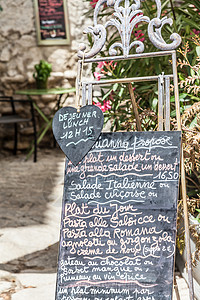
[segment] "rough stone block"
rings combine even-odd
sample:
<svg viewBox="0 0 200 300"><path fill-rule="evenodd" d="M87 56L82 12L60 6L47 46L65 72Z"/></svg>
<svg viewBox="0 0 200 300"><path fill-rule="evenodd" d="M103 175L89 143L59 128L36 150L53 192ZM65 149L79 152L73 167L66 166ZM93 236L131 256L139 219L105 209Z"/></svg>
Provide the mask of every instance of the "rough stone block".
<svg viewBox="0 0 200 300"><path fill-rule="evenodd" d="M0 56L0 61L4 62L8 62L10 59L10 52L7 46L4 48L3 49Z"/></svg>

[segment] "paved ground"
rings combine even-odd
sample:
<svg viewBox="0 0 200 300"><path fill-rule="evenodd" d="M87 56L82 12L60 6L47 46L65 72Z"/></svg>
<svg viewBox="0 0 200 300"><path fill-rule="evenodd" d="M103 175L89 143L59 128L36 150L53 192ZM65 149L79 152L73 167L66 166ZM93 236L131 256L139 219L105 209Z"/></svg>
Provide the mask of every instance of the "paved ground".
<svg viewBox="0 0 200 300"><path fill-rule="evenodd" d="M64 167L64 157L62 153L58 148L51 150L41 150L38 156L38 163L33 163L31 159L27 162L24 161L25 156L21 155L16 157L2 153L0 156L0 266L0 300L53 300L55 296L56 269L57 261L61 205L63 187ZM183 278L176 274L177 286L179 290L180 298L174 296L176 300L189 300L189 295L187 286Z"/></svg>
<svg viewBox="0 0 200 300"><path fill-rule="evenodd" d="M1 155L0 160L0 228L0 299L7 300L23 300L27 299L32 300L49 300L54 299L55 290L56 270L60 222L62 191L63 189L64 164L64 157L62 153L59 149L52 150L44 150L38 154L38 162L34 163L30 160L25 163L23 155L17 157Z"/></svg>

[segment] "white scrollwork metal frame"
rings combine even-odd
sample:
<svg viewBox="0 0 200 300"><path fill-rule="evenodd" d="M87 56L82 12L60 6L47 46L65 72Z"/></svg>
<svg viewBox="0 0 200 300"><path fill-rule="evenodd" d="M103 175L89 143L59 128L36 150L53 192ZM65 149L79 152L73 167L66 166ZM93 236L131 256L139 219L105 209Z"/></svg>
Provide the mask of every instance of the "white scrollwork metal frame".
<svg viewBox="0 0 200 300"><path fill-rule="evenodd" d="M161 0L155 0L156 5L157 9L157 17L150 20L149 16L144 16L142 10L140 9L142 0L134 0L134 4L130 4L130 0L125 0L124 5L120 5L123 0L99 0L96 5L94 10L94 14L93 18L94 26L89 26L83 33L90 33L93 35L94 41L93 47L91 48L89 52L85 52L86 47L85 44L81 44L78 53L78 57L82 59L83 57L87 59L93 57L101 51L106 41L107 33L106 29L110 26L115 26L117 29L121 38L121 42L116 42L110 46L109 53L110 56L118 54L116 48L121 48L123 52L123 56L127 57L132 47L136 45L136 53L144 53L144 42L137 40L131 42L131 35L134 28L138 23L143 22L148 23L148 36L151 42L157 49L165 51L170 50L174 50L180 45L181 41L181 37L176 33L171 34L170 39L173 43L167 44L164 40L161 31L162 31L162 27L166 24L172 25L173 22L171 18L166 17L161 18ZM98 16L101 6L106 3L108 7L114 7L114 13L112 14L113 18L106 22L105 25L99 24L97 20Z"/></svg>
<svg viewBox="0 0 200 300"><path fill-rule="evenodd" d="M144 16L142 10L140 9L142 0L133 0L134 4L130 4L130 0L98 0L94 12L94 26L90 26L83 32L93 34L94 42L92 47L87 53L85 44L81 44L78 53L79 60L76 84L77 88L77 99L80 99L80 91L82 87L82 106L92 103L93 85L99 85L121 83L129 83L139 81L147 81L158 80L159 123L158 124L158 129L163 131L163 105L165 101L165 130L170 130L169 115L170 117L170 91L169 93L170 78L173 78L177 124L178 130L181 130L180 106L179 101L178 80L176 60L176 53L175 49L181 44L181 37L176 33L171 34L170 39L172 41L170 44L166 43L162 36L162 27L167 24L172 25L172 19L165 16L161 18L161 0L155 0L157 11L157 17L152 19L147 16ZM84 63L90 63L104 61L109 61L130 60L140 58L167 56L172 55L172 66L173 74L130 78L125 78L109 80L82 81L80 74ZM189 228L187 206L187 201L186 186L183 153L181 149L181 178L182 194L184 206L186 244L188 272L190 296L190 300L194 300L194 294L192 272L191 252L189 236ZM131 35L134 28L139 22L144 22L148 23L148 37L151 42L159 51L148 53L144 53L144 44L141 40L131 41ZM106 42L107 34L106 28L114 25L117 29L122 40L114 43L110 46L109 53L110 57L98 57L94 58L102 49ZM114 7L113 17L104 24L106 25L98 24L97 19L101 6L106 3L110 7ZM128 54L134 45L136 48L136 54ZM116 47L122 49L123 55L117 55ZM166 92L165 100L164 99L164 87Z"/></svg>

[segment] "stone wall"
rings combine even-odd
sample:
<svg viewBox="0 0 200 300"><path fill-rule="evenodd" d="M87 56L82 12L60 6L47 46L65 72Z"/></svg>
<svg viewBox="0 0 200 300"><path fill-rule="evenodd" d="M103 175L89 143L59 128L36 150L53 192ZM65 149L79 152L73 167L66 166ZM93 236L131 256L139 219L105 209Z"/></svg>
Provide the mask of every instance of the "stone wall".
<svg viewBox="0 0 200 300"><path fill-rule="evenodd" d="M77 68L77 52L79 44L83 41L87 43L87 37L82 34L84 28L90 24L91 20L86 18L84 14L88 11L89 3L82 0L67 0L71 41L70 45L60 46L37 46L34 4L32 0L7 0L0 2L3 10L0 13L0 95L14 95L15 90L34 87L35 83L33 78L34 66L41 59L47 60L52 66L52 72L49 81L49 87L61 86L66 87L71 87L75 85L75 81ZM44 96L37 100L38 106L48 115L55 101L53 96ZM12 137L12 127L11 125L5 133L5 128L0 128L1 145L8 148L13 147L7 142L2 142L3 138L9 138L8 131ZM26 141L19 145L19 149L27 147L26 138L22 136L32 133L30 128L25 129L27 125L24 125L20 132L20 140ZM74 101L74 95L70 95L67 100L67 105L73 105ZM0 104L0 113L4 113L8 110L8 106ZM17 110L26 115L26 111L21 105L17 105ZM40 120L38 116L37 122L40 127Z"/></svg>

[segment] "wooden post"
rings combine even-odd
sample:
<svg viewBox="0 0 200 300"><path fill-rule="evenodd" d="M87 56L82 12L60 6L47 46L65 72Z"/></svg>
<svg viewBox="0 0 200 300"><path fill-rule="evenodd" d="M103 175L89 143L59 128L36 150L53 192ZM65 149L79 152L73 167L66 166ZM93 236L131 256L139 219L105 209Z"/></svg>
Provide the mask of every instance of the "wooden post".
<svg viewBox="0 0 200 300"><path fill-rule="evenodd" d="M134 94L132 84L130 83L129 82L128 86L131 98L131 101L134 113L136 120L137 127L138 131L142 131L141 123L140 121L139 114L137 109L137 105Z"/></svg>
<svg viewBox="0 0 200 300"><path fill-rule="evenodd" d="M191 255L190 238L189 227L188 212L187 203L186 184L185 173L184 164L183 147L181 147L181 181L182 195L183 201L184 215L185 235L186 246L187 262L188 276L188 280L190 295L190 300L194 300L194 290L193 285L192 266ZM178 130L182 130L181 126L180 107L179 102L178 81L176 62L176 52L174 51L172 55L172 63L174 79L175 104L176 108L176 116L177 120Z"/></svg>

